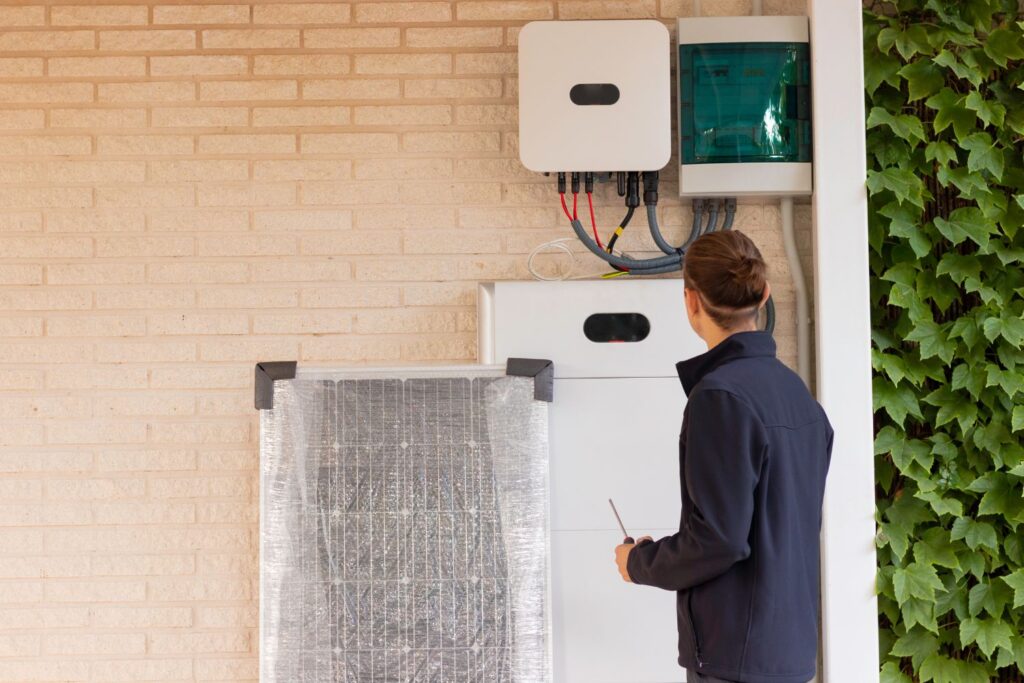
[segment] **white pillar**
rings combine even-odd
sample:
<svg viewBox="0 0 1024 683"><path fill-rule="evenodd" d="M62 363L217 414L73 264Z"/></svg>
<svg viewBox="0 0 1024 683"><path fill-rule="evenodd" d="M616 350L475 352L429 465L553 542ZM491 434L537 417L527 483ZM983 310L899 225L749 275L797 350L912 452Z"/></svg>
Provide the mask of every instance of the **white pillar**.
<svg viewBox="0 0 1024 683"><path fill-rule="evenodd" d="M836 434L824 508L822 549L823 633L823 683L869 683L878 681L877 601L875 595L874 496L868 247L861 3L853 0L809 0L814 116L814 200L815 310L818 397L832 421Z"/></svg>

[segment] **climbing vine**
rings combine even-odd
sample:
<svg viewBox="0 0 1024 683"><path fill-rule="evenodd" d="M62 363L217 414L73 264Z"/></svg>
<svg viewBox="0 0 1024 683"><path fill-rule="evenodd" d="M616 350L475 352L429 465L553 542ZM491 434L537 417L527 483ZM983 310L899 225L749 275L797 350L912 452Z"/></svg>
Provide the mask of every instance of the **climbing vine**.
<svg viewBox="0 0 1024 683"><path fill-rule="evenodd" d="M1024 19L1015 0L901 0L868 4L864 18L869 210L872 286L879 617L883 683L976 683L1024 681L1024 488L1024 141Z"/></svg>

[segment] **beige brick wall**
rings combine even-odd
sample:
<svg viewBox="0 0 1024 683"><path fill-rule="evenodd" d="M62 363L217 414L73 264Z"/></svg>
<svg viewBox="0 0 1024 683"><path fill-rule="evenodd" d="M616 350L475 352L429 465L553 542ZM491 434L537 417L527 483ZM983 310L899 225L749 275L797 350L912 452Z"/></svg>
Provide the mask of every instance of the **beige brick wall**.
<svg viewBox="0 0 1024 683"><path fill-rule="evenodd" d="M257 419L252 408L252 366L256 360L289 359L320 364L466 361L475 358L474 290L480 279L527 278L526 255L538 243L566 235L550 181L527 172L517 163L515 45L518 28L529 19L672 17L692 13L692 0L408 0L355 3L89 3L55 2L0 4L0 574L0 681L242 681L256 678ZM774 205L743 202L736 226L754 237L771 261L780 308L778 337L786 360L794 359L792 299ZM673 199L676 174L669 168L662 190L661 217L673 240L681 239L690 211ZM611 226L623 210L609 187L599 188L598 221ZM747 0L702 0L704 14L749 13ZM804 13L803 0L764 0L766 13ZM651 248L638 225L624 242L635 253ZM807 248L807 209L797 207ZM597 261L585 260L579 272L597 272Z"/></svg>

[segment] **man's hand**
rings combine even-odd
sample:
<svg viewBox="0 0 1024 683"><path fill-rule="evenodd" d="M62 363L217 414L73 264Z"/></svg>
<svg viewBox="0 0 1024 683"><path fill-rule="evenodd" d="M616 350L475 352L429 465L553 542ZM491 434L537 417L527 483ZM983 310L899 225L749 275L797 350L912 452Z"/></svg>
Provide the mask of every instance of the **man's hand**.
<svg viewBox="0 0 1024 683"><path fill-rule="evenodd" d="M652 541L651 536L643 536L636 544L632 543L618 545L615 549L615 557L618 570L622 579L628 583L632 583L632 580L628 573L627 565L629 554L636 545L641 545Z"/></svg>

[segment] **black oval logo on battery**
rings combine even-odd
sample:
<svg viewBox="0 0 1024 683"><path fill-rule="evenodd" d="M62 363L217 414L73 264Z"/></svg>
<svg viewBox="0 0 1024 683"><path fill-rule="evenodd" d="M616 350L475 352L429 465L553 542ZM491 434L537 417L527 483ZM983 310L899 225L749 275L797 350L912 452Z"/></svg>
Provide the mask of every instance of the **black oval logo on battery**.
<svg viewBox="0 0 1024 683"><path fill-rule="evenodd" d="M584 322L584 333L588 340L598 343L630 343L642 341L648 337L651 329L650 323L647 317L639 313L597 313L589 316Z"/></svg>
<svg viewBox="0 0 1024 683"><path fill-rule="evenodd" d="M616 103L620 97L620 92L617 86L607 83L585 84L581 83L574 86L570 89L570 99L574 104L583 106L592 105L611 105Z"/></svg>

